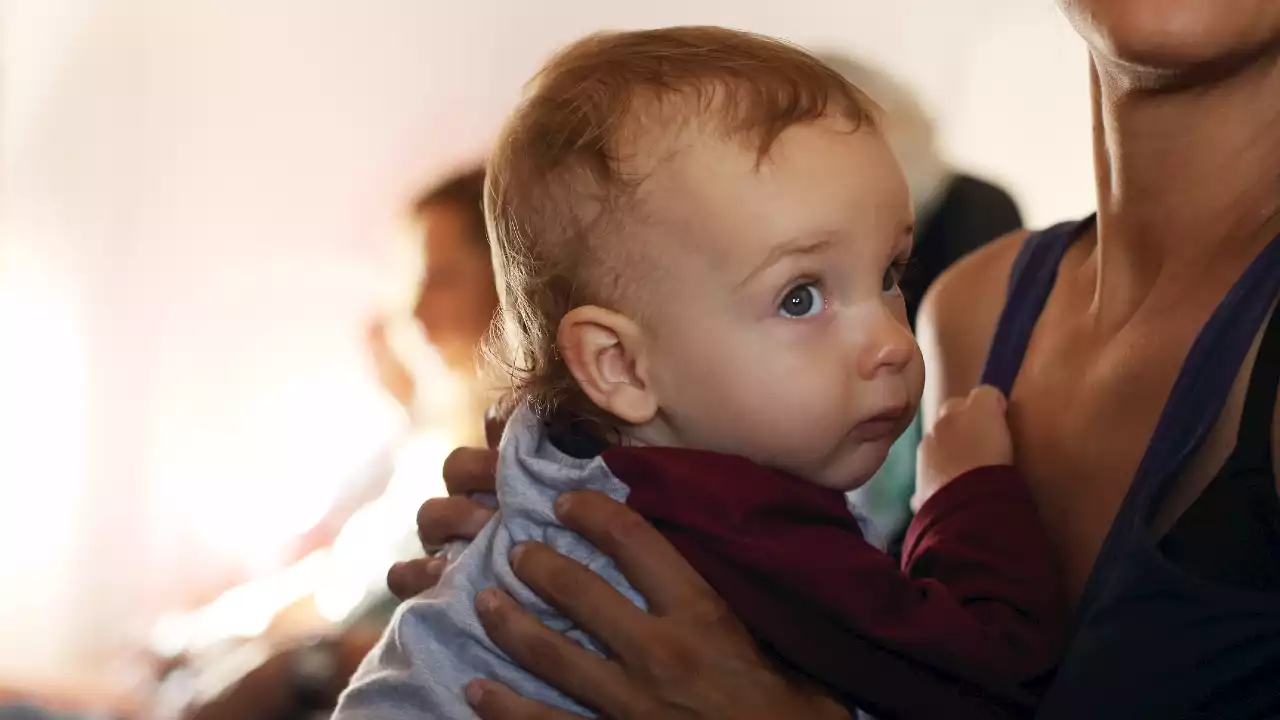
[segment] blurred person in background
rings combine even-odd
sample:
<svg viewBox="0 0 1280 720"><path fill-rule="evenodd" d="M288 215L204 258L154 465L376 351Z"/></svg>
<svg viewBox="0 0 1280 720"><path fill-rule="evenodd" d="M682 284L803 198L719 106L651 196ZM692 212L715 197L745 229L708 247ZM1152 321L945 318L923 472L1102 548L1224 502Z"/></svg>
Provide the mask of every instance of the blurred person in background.
<svg viewBox="0 0 1280 720"><path fill-rule="evenodd" d="M461 401L448 406L450 413L467 417L449 417L450 425L482 417L488 403L483 381L478 372L477 342L486 334L498 304L482 211L484 187L484 171L478 168L456 175L423 193L413 204L413 214L423 239L424 264L412 312L417 327L459 385ZM390 341L385 320L373 321L366 339L382 386L414 417L421 415L424 394L438 393L438 388L421 388L415 375ZM460 431L473 434L479 422Z"/></svg>
<svg viewBox="0 0 1280 720"><path fill-rule="evenodd" d="M488 398L478 371L477 342L487 332L498 304L483 216L484 170L474 169L455 176L422 194L415 202L412 210L423 238L424 264L412 312L415 322L428 343L460 385L465 402L451 409L482 418ZM385 321L373 322L366 337L382 386L414 416L421 411L421 398L417 380L390 342Z"/></svg>
<svg viewBox="0 0 1280 720"><path fill-rule="evenodd" d="M422 224L425 240L425 267L413 313L431 345L439 352L450 369L469 380L476 379L478 341L487 333L498 303L483 212L484 190L484 171L476 169L453 179L424 195L415 205L415 213Z"/></svg>
<svg viewBox="0 0 1280 720"><path fill-rule="evenodd" d="M424 192L413 205L413 214L422 235L424 263L412 313L426 339L458 382L457 401L446 403L451 416L441 421L465 430L481 429L487 401L477 370L477 347L498 308L482 208L484 185L484 169L477 167L456 175ZM207 698L187 703L179 714L190 720L269 720L326 716L358 664L377 639L398 602L383 588L362 601L334 632L293 644L248 661L251 668ZM375 320L365 337L381 384L416 419L421 417L424 396L446 389L425 387L392 345L386 324ZM416 548L418 540L412 527L405 527L408 544ZM463 435L469 445L483 442L484 436ZM192 672L190 666L177 672Z"/></svg>

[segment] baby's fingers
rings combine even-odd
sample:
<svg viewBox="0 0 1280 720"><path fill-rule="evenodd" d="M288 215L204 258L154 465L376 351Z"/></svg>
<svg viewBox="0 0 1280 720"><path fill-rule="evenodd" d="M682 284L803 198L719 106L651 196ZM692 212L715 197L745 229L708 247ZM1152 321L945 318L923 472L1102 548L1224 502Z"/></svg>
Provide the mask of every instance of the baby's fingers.
<svg viewBox="0 0 1280 720"><path fill-rule="evenodd" d="M991 410L1002 414L1007 411L1007 399L1002 391L992 385L981 385L972 390L968 398L968 403L970 407L981 410Z"/></svg>

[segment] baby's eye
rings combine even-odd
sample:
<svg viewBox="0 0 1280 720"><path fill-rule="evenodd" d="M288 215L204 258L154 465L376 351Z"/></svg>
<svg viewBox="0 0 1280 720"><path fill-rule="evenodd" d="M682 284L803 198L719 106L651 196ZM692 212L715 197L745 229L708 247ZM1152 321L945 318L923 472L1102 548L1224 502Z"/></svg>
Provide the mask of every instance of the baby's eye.
<svg viewBox="0 0 1280 720"><path fill-rule="evenodd" d="M804 318L814 316L825 308L826 302L824 297L815 283L804 283L789 290L782 300L779 306L779 315L790 318Z"/></svg>
<svg viewBox="0 0 1280 720"><path fill-rule="evenodd" d="M894 260L887 269L882 281L882 291L886 293L893 292L901 281L906 269L907 263L905 260Z"/></svg>

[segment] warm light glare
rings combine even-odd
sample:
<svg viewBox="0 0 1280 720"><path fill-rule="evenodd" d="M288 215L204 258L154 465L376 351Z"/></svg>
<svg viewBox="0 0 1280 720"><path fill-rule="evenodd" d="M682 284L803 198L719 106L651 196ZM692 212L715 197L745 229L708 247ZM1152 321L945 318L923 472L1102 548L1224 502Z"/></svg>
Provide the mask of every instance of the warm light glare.
<svg viewBox="0 0 1280 720"><path fill-rule="evenodd" d="M171 614L160 619L152 629L151 648L167 656L182 651L196 652L230 639L254 637L266 631L275 616L285 607L311 594L321 619L334 623L342 622L373 591L384 584L386 568L393 562L412 556L417 547L413 529L416 510L421 500L445 494L441 471L444 458L456 443L444 431L416 435L399 450L395 474L384 494L355 513L343 527L331 548L314 552L295 564L228 590L210 604L193 613Z"/></svg>
<svg viewBox="0 0 1280 720"><path fill-rule="evenodd" d="M32 653L57 645L53 633L65 632L60 628L43 626L42 621L57 622L60 618L54 608L69 601L65 595L85 486L86 362L84 341L72 294L48 268L10 246L7 253L0 253L0 368L0 589L0 618L27 617L31 621L7 631L4 644L15 651L35 642Z"/></svg>
<svg viewBox="0 0 1280 720"><path fill-rule="evenodd" d="M281 609L311 594L320 578L326 573L330 560L329 551L317 551L285 570L236 587L222 594L212 603L196 613L167 616L153 628L152 647L158 651L171 653L183 649L196 652L230 639L256 637L265 632L273 619Z"/></svg>
<svg viewBox="0 0 1280 720"><path fill-rule="evenodd" d="M399 433L404 418L358 367L348 372L321 373L299 379L279 389L253 408L236 428L174 444L158 485L167 496L163 503L187 519L191 532L207 547L257 568L269 568L286 544L321 519L345 484L356 478Z"/></svg>
<svg viewBox="0 0 1280 720"><path fill-rule="evenodd" d="M386 568L395 561L406 559L406 547L410 552L417 546L414 533L416 509L423 500L446 494L441 469L445 458L455 444L446 433L432 433L415 437L402 448L398 455L395 473L383 495L359 510L344 526L333 545L330 565L316 592L315 603L317 610L328 621L339 622L346 618L369 593L385 582Z"/></svg>

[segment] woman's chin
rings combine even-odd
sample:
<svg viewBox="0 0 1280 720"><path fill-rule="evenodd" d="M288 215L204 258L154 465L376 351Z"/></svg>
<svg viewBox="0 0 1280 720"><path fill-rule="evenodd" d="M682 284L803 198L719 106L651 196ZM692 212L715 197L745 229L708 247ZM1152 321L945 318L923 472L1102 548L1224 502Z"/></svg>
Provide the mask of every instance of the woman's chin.
<svg viewBox="0 0 1280 720"><path fill-rule="evenodd" d="M1153 79L1185 84L1201 77L1232 74L1238 68L1250 65L1260 55L1272 51L1280 41L1280 11L1274 3L1262 3L1251 0L1076 0L1066 4L1074 23L1096 52L1124 67L1142 72Z"/></svg>

